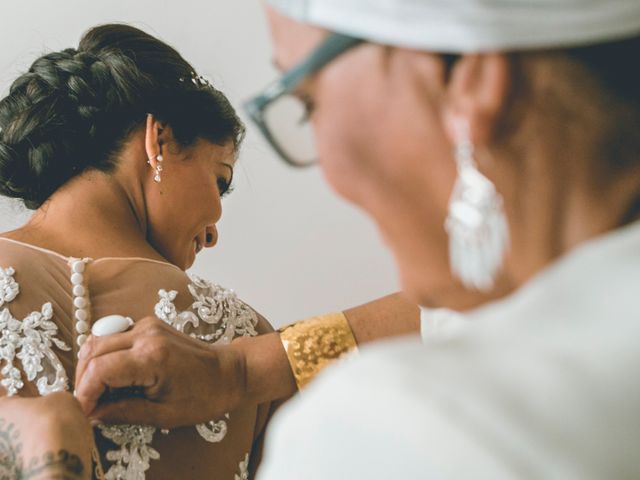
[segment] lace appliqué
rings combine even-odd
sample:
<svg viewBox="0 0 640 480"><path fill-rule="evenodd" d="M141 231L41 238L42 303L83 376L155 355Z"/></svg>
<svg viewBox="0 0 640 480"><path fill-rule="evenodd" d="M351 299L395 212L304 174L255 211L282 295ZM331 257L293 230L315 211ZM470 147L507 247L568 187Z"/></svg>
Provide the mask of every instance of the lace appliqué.
<svg viewBox="0 0 640 480"><path fill-rule="evenodd" d="M198 327L199 320L193 312L187 310L183 312L178 313L174 303L173 303L177 296L178 291L170 291L160 290L158 294L160 299L158 303L156 304L154 312L157 317L172 326L177 330L184 333L185 331L185 327L190 324L194 327Z"/></svg>
<svg viewBox="0 0 640 480"><path fill-rule="evenodd" d="M0 268L0 307L2 307L5 303L9 303L15 299L19 293L19 287L18 283L14 280L13 275L15 274L15 270L10 267L6 269Z"/></svg>
<svg viewBox="0 0 640 480"><path fill-rule="evenodd" d="M117 450L111 450L106 453L106 459L113 463L105 475L105 480L144 480L146 471L150 466L150 460L156 460L160 458L159 454L151 445L156 428L149 426L119 425L100 425L99 428L102 435L121 448Z"/></svg>
<svg viewBox="0 0 640 480"><path fill-rule="evenodd" d="M239 473L234 476L234 480L249 480L249 474L248 470L249 466L249 454L247 453L244 458L244 460L239 463Z"/></svg>
<svg viewBox="0 0 640 480"><path fill-rule="evenodd" d="M54 345L59 349L65 351L71 351L70 347L57 337L59 327L52 321L53 309L51 303L45 303L42 307L40 312L32 312L22 320L15 319L9 309L5 307L0 313L0 360L6 362L0 373L3 377L0 383L6 390L9 397L15 395L25 386L20 371L15 365L16 358L20 361L28 381L35 381L40 395L46 395L50 393L68 389L68 378L62 364L52 349ZM19 286L12 276L16 273L13 268L0 269L0 306L8 305L19 295ZM50 375L43 373L46 365L54 372Z"/></svg>
<svg viewBox="0 0 640 480"><path fill-rule="evenodd" d="M178 312L174 304L177 295L176 291L168 291L161 290L159 294L160 300L156 306L155 311L156 316L178 330L202 341L214 344L228 344L237 336L254 336L258 334L255 328L258 322L257 316L253 310L238 298L233 290L227 289L196 276L191 276L191 283L188 287L194 301L191 306L191 310ZM225 438L227 431L227 423L225 419L197 425L196 429L203 439L212 443L220 442ZM229 419L229 414L225 414L225 418ZM215 328L212 333L211 327ZM191 328L187 329L190 324Z"/></svg>
<svg viewBox="0 0 640 480"><path fill-rule="evenodd" d="M230 343L236 336L255 336L258 319L256 313L239 299L234 292L194 276L188 288L193 298L191 309L179 312L174 303L178 295L176 291L159 290L159 300L154 310L156 316L179 331L199 340L214 344ZM144 480L146 471L149 467L149 459L159 459L159 453L150 446L156 431L156 427L123 425L123 426L101 426L100 429L104 436L119 446L121 450L109 451L106 458L116 463L107 471L106 480ZM230 418L228 413L224 419L197 425L196 430L207 441L214 443L220 442L225 438L228 428L226 420ZM240 475L245 475L246 468L241 465ZM236 477L242 479L246 476ZM248 455L246 461L248 467Z"/></svg>
<svg viewBox="0 0 640 480"><path fill-rule="evenodd" d="M258 334L255 328L258 321L255 312L247 305L239 299L233 290L226 289L196 276L191 276L192 283L188 287L194 301L191 306L191 310L178 312L174 304L177 295L177 291L170 291L160 290L159 295L160 299L155 308L155 313L157 317L180 331L188 334L194 338L214 344L223 344L230 343L236 336L254 336ZM213 333L210 327L214 327ZM187 329L190 324L191 328Z"/></svg>

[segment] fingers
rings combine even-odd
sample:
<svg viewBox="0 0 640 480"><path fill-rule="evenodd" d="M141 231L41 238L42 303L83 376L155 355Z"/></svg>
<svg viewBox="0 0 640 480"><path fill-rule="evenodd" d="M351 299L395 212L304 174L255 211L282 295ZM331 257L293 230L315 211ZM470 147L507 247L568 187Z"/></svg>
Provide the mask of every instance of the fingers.
<svg viewBox="0 0 640 480"><path fill-rule="evenodd" d="M161 428L167 426L158 424L160 417L160 405L146 399L140 398L132 398L103 404L99 405L91 414L91 419L100 421L101 423L114 424L132 424L153 425Z"/></svg>
<svg viewBox="0 0 640 480"><path fill-rule="evenodd" d="M135 335L133 331L126 331L128 332L108 336L98 337L91 335L80 349L76 371L75 383L77 387L83 376L90 361L95 358L122 350L127 350L131 348L135 339Z"/></svg>
<svg viewBox="0 0 640 480"><path fill-rule="evenodd" d="M77 382L75 395L86 415L90 415L96 407L101 396L109 389L140 386L146 389L155 387L158 382L155 365L149 363L145 365L129 350L123 350L97 357L90 360L81 379Z"/></svg>
<svg viewBox="0 0 640 480"><path fill-rule="evenodd" d="M75 381L76 387L82 379L88 364L94 358L121 350L127 350L132 348L137 339L144 337L147 332L161 330L169 325L167 325L155 317L146 317L137 321L132 329L122 333L99 337L90 335L79 351L79 361L76 368L76 376Z"/></svg>

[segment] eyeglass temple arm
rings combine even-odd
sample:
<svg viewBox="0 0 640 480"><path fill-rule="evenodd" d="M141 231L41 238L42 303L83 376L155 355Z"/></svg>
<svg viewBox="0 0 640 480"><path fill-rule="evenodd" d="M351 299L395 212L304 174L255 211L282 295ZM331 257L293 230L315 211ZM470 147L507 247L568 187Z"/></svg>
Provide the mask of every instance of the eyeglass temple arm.
<svg viewBox="0 0 640 480"><path fill-rule="evenodd" d="M307 76L316 72L342 53L364 42L364 40L338 33L332 33L303 61L291 69L269 87L251 103L253 108L261 109L265 105L274 99L296 88L299 83Z"/></svg>

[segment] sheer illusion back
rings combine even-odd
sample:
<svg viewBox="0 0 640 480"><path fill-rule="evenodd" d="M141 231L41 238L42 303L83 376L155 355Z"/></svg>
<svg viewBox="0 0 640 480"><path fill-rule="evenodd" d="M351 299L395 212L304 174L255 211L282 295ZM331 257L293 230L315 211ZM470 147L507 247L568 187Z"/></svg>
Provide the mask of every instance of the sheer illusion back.
<svg viewBox="0 0 640 480"><path fill-rule="evenodd" d="M234 337L257 335L264 327L253 310L237 298L234 292L200 278L189 276L174 265L145 258L120 258L82 259L65 257L54 252L0 237L0 369L1 384L5 395L35 396L72 388L78 350L87 326L103 317L115 314L137 319L152 315L193 337L210 344L229 343ZM141 480L145 478L199 478L248 479L248 462L253 443L266 421L266 408L256 408L228 414L205 424L161 432L150 426L101 426L96 428L96 437L108 479Z"/></svg>

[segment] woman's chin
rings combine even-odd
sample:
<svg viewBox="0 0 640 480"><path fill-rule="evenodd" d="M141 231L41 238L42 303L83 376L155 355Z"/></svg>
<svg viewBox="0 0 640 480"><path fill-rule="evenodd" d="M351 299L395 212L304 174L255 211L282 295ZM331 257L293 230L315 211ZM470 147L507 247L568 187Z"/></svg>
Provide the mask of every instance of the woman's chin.
<svg viewBox="0 0 640 480"><path fill-rule="evenodd" d="M195 251L191 252L190 252L189 256L186 258L185 263L183 269L187 270L192 267L195 262L197 255Z"/></svg>
<svg viewBox="0 0 640 480"><path fill-rule="evenodd" d="M186 256L183 269L186 270L192 267L196 260L198 253L203 249L195 239L192 243L191 248Z"/></svg>

